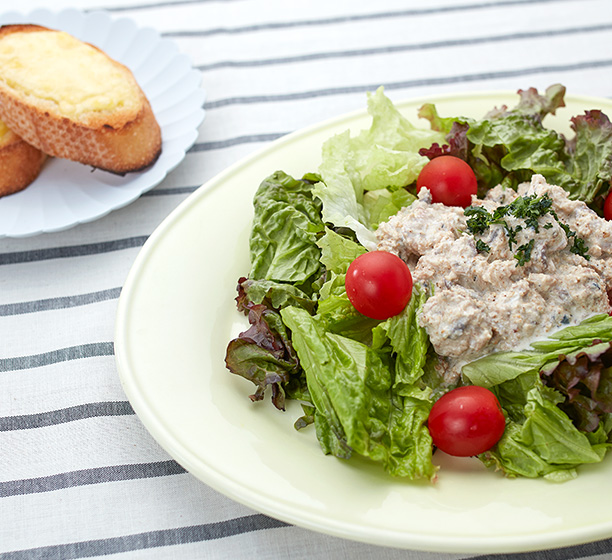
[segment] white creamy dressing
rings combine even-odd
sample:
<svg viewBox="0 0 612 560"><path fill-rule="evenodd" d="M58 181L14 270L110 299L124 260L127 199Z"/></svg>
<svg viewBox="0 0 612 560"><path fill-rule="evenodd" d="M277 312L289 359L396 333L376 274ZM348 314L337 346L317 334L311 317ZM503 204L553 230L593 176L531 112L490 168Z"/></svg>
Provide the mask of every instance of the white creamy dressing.
<svg viewBox="0 0 612 560"><path fill-rule="evenodd" d="M426 330L437 353L447 359L450 375L457 375L463 364L495 351L520 350L564 327L574 325L595 314L610 312L608 292L612 292L612 223L601 218L581 201L570 200L565 189L547 184L542 176L536 174L530 183L520 185L517 192L497 186L483 199L473 198L472 205L485 207L491 214L498 206L507 205L519 196L548 194L558 219L583 239L588 249L589 260L570 251L572 245L563 229L550 213L538 218L538 232L513 216L506 216L506 223L512 227L520 224L524 227L517 235L515 246L511 249L503 225L493 225L481 235L472 235L467 229L464 209L432 202L428 189L420 190L419 199L379 226L377 233L377 249L395 253L408 264L415 282L432 287L433 294L424 305L418 317L419 322ZM530 259L522 266L517 265L516 247L534 240ZM478 252L476 244L479 239L490 247L490 252Z"/></svg>

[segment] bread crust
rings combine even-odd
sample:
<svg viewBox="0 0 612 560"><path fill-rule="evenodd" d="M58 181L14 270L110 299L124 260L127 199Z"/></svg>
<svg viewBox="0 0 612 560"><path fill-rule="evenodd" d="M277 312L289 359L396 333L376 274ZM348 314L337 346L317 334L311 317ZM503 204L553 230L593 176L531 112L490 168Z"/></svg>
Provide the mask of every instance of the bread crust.
<svg viewBox="0 0 612 560"><path fill-rule="evenodd" d="M153 164L160 155L162 146L161 131L148 100L129 69L110 58L95 46L90 45L118 67L126 70L126 79L132 80L139 97L136 111L119 110L113 111L88 112L77 119L60 115L52 101L28 96L10 87L2 78L2 69L0 66L0 116L8 126L28 143L49 155L86 164L118 174L141 170ZM18 32L33 33L52 30L32 23L0 26L0 43L7 35Z"/></svg>
<svg viewBox="0 0 612 560"><path fill-rule="evenodd" d="M9 132L0 144L0 197L18 192L24 189L36 179L40 172L47 157L46 155L36 148L30 145L14 133Z"/></svg>

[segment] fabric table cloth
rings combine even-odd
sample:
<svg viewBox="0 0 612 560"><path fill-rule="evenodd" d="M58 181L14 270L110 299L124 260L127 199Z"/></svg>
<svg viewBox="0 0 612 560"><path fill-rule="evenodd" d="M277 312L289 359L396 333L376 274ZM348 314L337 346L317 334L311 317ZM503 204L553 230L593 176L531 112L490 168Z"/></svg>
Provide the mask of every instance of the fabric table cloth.
<svg viewBox="0 0 612 560"><path fill-rule="evenodd" d="M612 3L606 0L409 0L289 2L278 0L22 0L16 5L4 1L1 8L26 14L35 9L105 11L113 18L129 18L173 41L202 74L205 114L197 139L182 161L160 184L130 204L99 219L57 232L25 237L0 237L0 559L95 558L335 559L486 558L482 555L401 550L340 539L287 524L252 510L224 496L189 474L162 449L140 422L123 391L115 364L113 339L116 308L123 283L143 243L168 214L200 186L224 169L283 135L343 113L365 108L366 94L382 84L391 100L479 90L515 90L562 83L570 93L604 97L612 96ZM501 557L545 559L612 557L612 539Z"/></svg>

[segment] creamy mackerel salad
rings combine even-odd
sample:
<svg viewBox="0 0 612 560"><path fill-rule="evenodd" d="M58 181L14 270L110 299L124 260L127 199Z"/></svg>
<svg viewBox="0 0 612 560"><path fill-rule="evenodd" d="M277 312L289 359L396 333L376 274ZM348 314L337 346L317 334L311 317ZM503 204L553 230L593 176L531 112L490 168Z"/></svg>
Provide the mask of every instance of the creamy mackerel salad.
<svg viewBox="0 0 612 560"><path fill-rule="evenodd" d="M387 98L382 87L367 97L372 126L351 137L349 130L324 142L319 169L296 179L279 170L263 180L253 198L254 216L250 239L251 268L238 281L237 309L248 317L250 327L227 345L226 368L256 385L251 401L268 400L281 411L289 399L300 402L304 414L295 420L296 430L314 432L323 452L345 460L356 454L377 463L392 476L433 481L439 476L433 453L469 456L506 475L564 481L577 476L579 465L601 462L612 444L612 216L612 124L604 113L595 109L571 118L571 138L545 126L545 117L564 105L564 86L552 85L542 95L532 88L518 93L516 107L484 107L482 119L440 115L433 104L423 104L417 115L429 122L429 128L413 125Z"/></svg>

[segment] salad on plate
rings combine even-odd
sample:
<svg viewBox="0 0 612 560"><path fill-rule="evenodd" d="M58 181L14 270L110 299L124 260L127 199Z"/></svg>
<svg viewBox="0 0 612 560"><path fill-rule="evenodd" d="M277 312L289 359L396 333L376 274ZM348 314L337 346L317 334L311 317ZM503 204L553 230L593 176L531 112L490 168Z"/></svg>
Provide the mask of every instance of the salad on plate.
<svg viewBox="0 0 612 560"><path fill-rule="evenodd" d="M571 138L545 126L545 117L564 105L565 87L553 84L542 95L534 89L520 90L516 107L491 107L481 119L439 115L435 105L424 104L417 115L430 125L417 127L399 112L381 88L367 97L372 126L352 136L349 130L324 142L319 168L297 179L279 170L263 180L253 199L254 215L249 243L251 267L238 282L237 308L248 317L250 327L227 345L226 368L256 385L250 400L261 401L269 394L272 405L283 411L288 400L300 401L304 413L294 421L297 430L313 430L324 453L347 460L355 454L378 463L392 476L433 481L439 476L433 453L472 457L510 477L520 476L561 481L576 477L578 465L601 462L612 443L612 324L610 296L612 285L612 123L599 109L571 117Z"/></svg>

